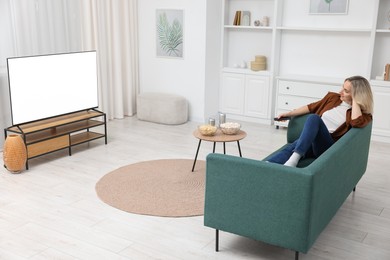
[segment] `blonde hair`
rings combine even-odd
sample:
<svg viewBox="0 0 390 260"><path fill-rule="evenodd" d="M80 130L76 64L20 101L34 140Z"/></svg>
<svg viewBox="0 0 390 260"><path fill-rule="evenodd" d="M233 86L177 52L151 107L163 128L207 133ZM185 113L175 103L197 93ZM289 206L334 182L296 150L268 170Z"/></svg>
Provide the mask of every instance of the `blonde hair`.
<svg viewBox="0 0 390 260"><path fill-rule="evenodd" d="M360 105L362 112L368 114L372 114L373 112L373 95L371 89L371 87L369 81L365 78L361 76L353 76L346 79L344 80L350 82L352 86L352 98Z"/></svg>

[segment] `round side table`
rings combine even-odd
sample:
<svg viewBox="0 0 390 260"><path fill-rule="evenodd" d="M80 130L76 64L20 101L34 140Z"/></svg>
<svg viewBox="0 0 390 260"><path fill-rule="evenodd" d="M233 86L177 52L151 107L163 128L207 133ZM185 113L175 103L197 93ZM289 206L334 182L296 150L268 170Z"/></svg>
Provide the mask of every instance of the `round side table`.
<svg viewBox="0 0 390 260"><path fill-rule="evenodd" d="M198 155L202 140L203 141L213 142L213 153L215 153L215 149L217 141L218 142L222 142L223 144L223 150L225 155L226 153L226 148L225 143L228 142L237 142L238 149L240 157L242 157L242 155L239 141L245 138L247 135L245 131L241 130L236 134L234 135L230 135L224 134L219 128L215 134L215 135L211 136L207 136L203 135L197 130L194 131L193 134L197 139L199 139L198 145L195 157L192 169L193 173Z"/></svg>

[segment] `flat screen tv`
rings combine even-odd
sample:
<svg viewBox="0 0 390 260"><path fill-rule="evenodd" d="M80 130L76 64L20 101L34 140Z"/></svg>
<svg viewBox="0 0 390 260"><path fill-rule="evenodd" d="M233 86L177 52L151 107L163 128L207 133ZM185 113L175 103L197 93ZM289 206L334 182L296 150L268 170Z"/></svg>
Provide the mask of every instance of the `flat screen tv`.
<svg viewBox="0 0 390 260"><path fill-rule="evenodd" d="M7 61L11 104L12 124L17 125L74 112L90 109L98 107L97 71L96 58L96 51L89 51L85 52L80 52L34 56L8 58Z"/></svg>

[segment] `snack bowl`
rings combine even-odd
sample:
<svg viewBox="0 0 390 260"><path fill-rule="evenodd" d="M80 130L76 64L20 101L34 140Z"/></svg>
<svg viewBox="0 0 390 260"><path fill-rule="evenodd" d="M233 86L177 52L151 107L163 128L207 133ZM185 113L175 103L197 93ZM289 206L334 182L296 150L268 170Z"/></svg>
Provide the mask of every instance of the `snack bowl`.
<svg viewBox="0 0 390 260"><path fill-rule="evenodd" d="M232 122L225 122L227 123L220 124L220 128L223 133L229 135L233 135L238 133L241 127L242 126L238 123Z"/></svg>
<svg viewBox="0 0 390 260"><path fill-rule="evenodd" d="M217 131L217 127L215 126L210 125L206 124L204 125L202 125L198 126L198 129L201 134L207 136L211 136L215 135L216 131Z"/></svg>

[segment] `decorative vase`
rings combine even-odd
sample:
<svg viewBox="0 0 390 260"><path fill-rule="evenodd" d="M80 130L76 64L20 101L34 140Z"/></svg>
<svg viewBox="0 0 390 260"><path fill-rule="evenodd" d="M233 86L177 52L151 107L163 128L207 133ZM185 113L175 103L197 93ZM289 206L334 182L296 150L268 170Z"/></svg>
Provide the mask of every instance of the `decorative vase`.
<svg viewBox="0 0 390 260"><path fill-rule="evenodd" d="M26 162L27 158L27 153L25 144L20 135L12 134L8 135L6 139L4 144L3 155L4 166L11 172L14 173L18 173L22 171L25 167Z"/></svg>

